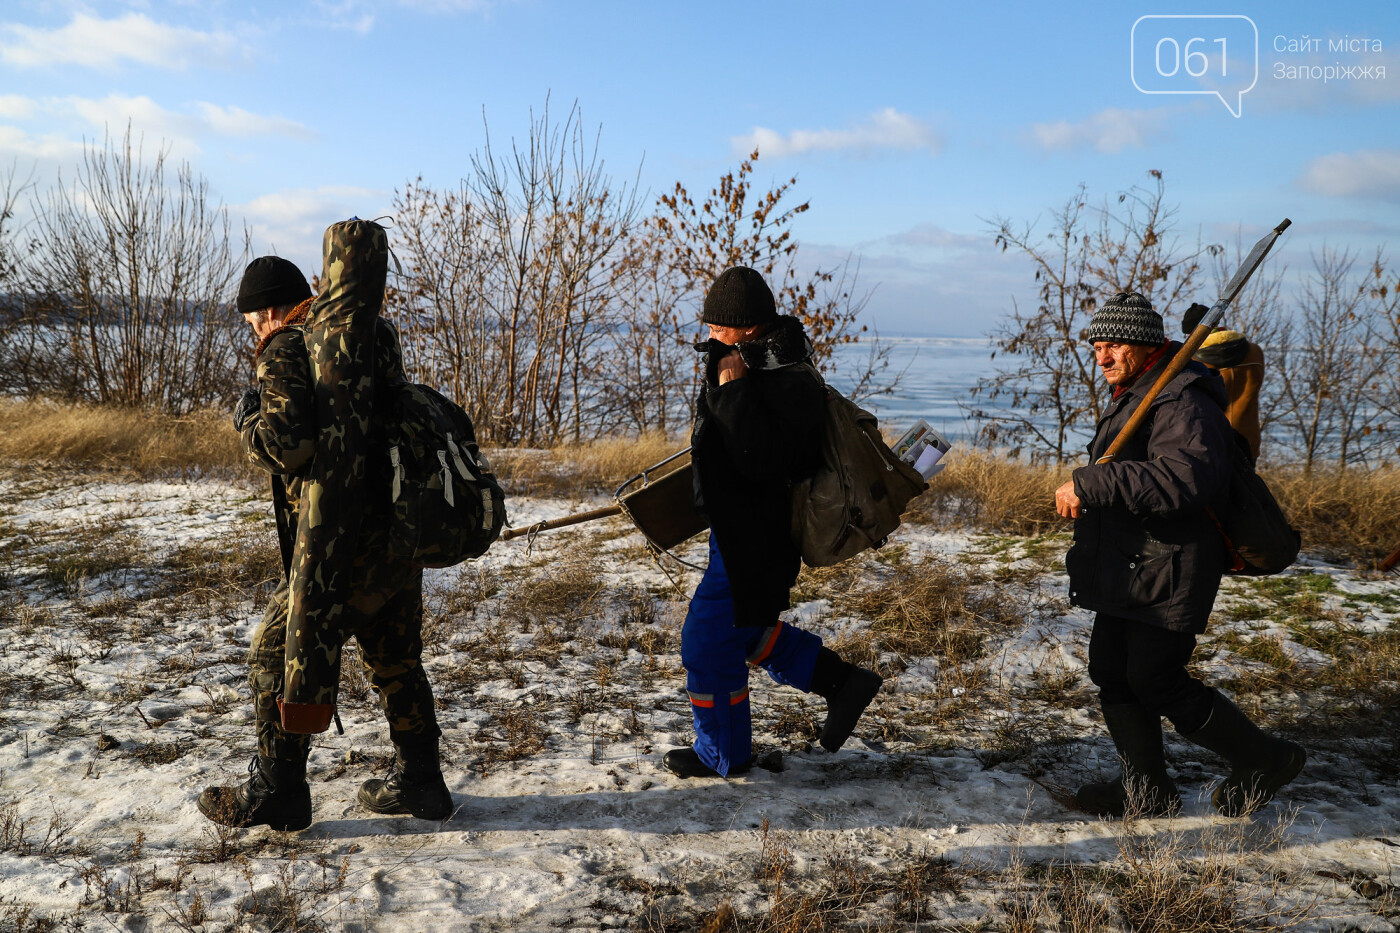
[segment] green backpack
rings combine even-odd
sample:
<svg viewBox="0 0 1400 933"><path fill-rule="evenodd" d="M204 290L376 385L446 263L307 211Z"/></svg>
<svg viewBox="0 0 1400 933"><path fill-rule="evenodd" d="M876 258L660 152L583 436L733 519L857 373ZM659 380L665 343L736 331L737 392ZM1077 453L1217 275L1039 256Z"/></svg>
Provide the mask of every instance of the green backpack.
<svg viewBox="0 0 1400 933"><path fill-rule="evenodd" d="M498 537L506 520L505 497L486 459L479 450L472 421L462 407L426 385L405 383L390 387L376 403L378 417L382 411L383 447L377 455L387 458L390 518L388 550L391 556L432 568L448 567L482 555Z"/></svg>
<svg viewBox="0 0 1400 933"><path fill-rule="evenodd" d="M808 566L834 565L867 549L880 547L900 523L906 504L928 487L919 473L893 453L880 435L877 418L823 383L826 395L820 464L813 475L792 487L792 538ZM823 381L815 367L807 366L817 379Z"/></svg>

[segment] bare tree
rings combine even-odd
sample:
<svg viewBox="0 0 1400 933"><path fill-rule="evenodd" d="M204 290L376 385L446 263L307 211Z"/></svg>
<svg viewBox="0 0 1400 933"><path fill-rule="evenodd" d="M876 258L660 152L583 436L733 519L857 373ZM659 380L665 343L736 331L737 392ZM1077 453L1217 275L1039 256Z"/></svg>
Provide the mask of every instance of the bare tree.
<svg viewBox="0 0 1400 933"><path fill-rule="evenodd" d="M1036 308L1027 312L1014 304L1010 320L993 329L994 361L999 355L1010 362L979 381L972 391L973 399L999 403L997 409L971 407L971 414L981 425L982 439L1063 463L1073 457L1102 412L1107 396L1084 336L1099 299L1121 291L1135 291L1147 296L1164 316L1189 295L1201 271L1202 245L1186 246L1173 236L1176 210L1166 204L1163 173L1152 170L1152 183L1120 193L1115 204L1091 209L1084 184L1052 215L1053 229L1042 239L1034 223L1018 225L1006 217L991 221L995 241L1004 250L1015 248L1030 260L1038 287Z"/></svg>
<svg viewBox="0 0 1400 933"><path fill-rule="evenodd" d="M499 156L489 139L471 159L471 174L452 192L438 192L419 180L397 193L395 202L408 263L407 283L391 297L416 345L409 362L418 378L447 387L467 408L487 439L496 443L551 443L567 436L578 438L605 430L606 393L602 385L608 336L619 314L617 280L638 217L635 188L615 184L605 172L596 136L585 136L576 104L561 123L551 122L548 108L531 122L528 134Z"/></svg>
<svg viewBox="0 0 1400 933"><path fill-rule="evenodd" d="M1374 427L1375 445L1384 457L1400 456L1400 272L1390 267L1382 251L1378 250L1366 276L1367 296L1372 305L1376 321L1376 333L1384 348L1388 361L1381 371L1379 379L1371 394L1379 415Z"/></svg>
<svg viewBox="0 0 1400 933"><path fill-rule="evenodd" d="M1367 275L1355 272L1355 256L1348 250L1323 249L1312 257L1313 268L1304 280L1298 313L1283 330L1276 358L1284 405L1276 421L1309 472L1319 460L1334 460L1342 467L1372 458L1381 414L1375 394L1400 364L1387 339L1385 296L1377 296Z"/></svg>
<svg viewBox="0 0 1400 933"><path fill-rule="evenodd" d="M696 321L704 290L724 269L741 264L759 271L773 288L779 311L801 319L820 361L828 358L836 345L857 341L866 328L856 324L868 298L855 290L857 270L851 270L849 260L841 269L817 270L803 277L796 262L799 244L792 236L791 222L811 207L809 201L787 207L782 201L797 181L795 176L759 195L754 191L751 175L759 154L756 148L737 170L726 173L698 206L682 183L677 182L671 194L661 195L653 222L657 239L663 244L661 254L681 282Z"/></svg>
<svg viewBox="0 0 1400 933"><path fill-rule="evenodd" d="M28 321L37 333L60 336L62 342L46 365L57 367L48 388L69 396L107 403L150 406L178 412L228 399L246 375L239 354L245 329L230 309L231 286L247 253L234 250L226 210L210 205L207 182L182 163L169 178L165 149L146 162L138 142L134 148L129 127L121 141L86 147L72 187L60 184L34 203L34 231L27 270L34 306Z"/></svg>

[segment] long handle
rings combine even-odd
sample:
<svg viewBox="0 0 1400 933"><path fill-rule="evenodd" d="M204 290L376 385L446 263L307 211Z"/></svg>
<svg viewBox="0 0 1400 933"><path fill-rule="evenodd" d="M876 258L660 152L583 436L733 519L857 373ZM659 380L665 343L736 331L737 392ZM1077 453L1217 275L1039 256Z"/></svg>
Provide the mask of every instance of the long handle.
<svg viewBox="0 0 1400 933"><path fill-rule="evenodd" d="M1278 238L1292 223L1286 217L1282 222L1257 242L1226 286L1222 294L1169 363L1106 451L1095 463L1112 463L1148 417L1152 401L1186 366L1235 298L1264 259Z"/></svg>
<svg viewBox="0 0 1400 933"><path fill-rule="evenodd" d="M1378 564L1378 569L1382 572L1388 572L1400 567L1400 548L1398 548Z"/></svg>
<svg viewBox="0 0 1400 933"><path fill-rule="evenodd" d="M621 505L612 505L597 509L553 519L543 520L526 527L506 529L501 535L501 540L508 540L521 536L572 525L620 514L622 510Z"/></svg>

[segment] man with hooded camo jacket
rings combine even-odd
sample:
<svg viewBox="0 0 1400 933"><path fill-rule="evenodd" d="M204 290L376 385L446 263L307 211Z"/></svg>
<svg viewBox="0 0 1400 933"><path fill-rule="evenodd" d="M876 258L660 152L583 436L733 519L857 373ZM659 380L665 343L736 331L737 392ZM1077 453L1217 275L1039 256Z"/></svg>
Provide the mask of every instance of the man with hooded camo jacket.
<svg viewBox="0 0 1400 933"><path fill-rule="evenodd" d="M294 263L271 255L251 262L240 284L238 306L259 339L255 357L257 387L247 390L233 416L248 462L272 475L274 506L284 572L252 641L249 660L258 749L243 785L207 787L198 800L200 810L215 822L239 826L267 825L282 830L303 829L311 824L311 800L305 774L310 736L283 730L277 703L282 694L288 617L289 573L303 483L316 448L317 426L314 392L303 327L313 297L305 279ZM378 813L409 813L424 819L444 819L451 814L452 801L439 767L437 725L431 688L421 665L422 568L384 555L388 527L387 502L371 497L360 525L354 563L354 590L335 632L341 643L354 636L361 658L387 718L397 756L388 778L365 781L358 796L361 804ZM406 382L397 331L381 318L375 332L374 381L378 388ZM371 484L387 489L387 480L370 475Z"/></svg>

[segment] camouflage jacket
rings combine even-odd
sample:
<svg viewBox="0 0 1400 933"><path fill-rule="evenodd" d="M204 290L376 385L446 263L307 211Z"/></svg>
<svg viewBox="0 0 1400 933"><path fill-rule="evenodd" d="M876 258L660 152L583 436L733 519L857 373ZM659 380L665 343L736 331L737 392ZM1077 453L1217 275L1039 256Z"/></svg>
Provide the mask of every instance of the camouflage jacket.
<svg viewBox="0 0 1400 933"><path fill-rule="evenodd" d="M315 394L305 342L305 326L295 325L282 328L265 340L255 362L255 378L261 401L259 414L246 422L240 435L246 461L273 476L275 515L280 540L287 550L296 533L298 504L315 450L318 433ZM374 376L377 389L387 388L407 381L396 327L380 317L376 329ZM388 489L383 466L372 465L366 480L372 489ZM383 433L378 425L371 424L371 445ZM378 519L378 496L371 496L370 504ZM276 493L280 483L284 494Z"/></svg>

